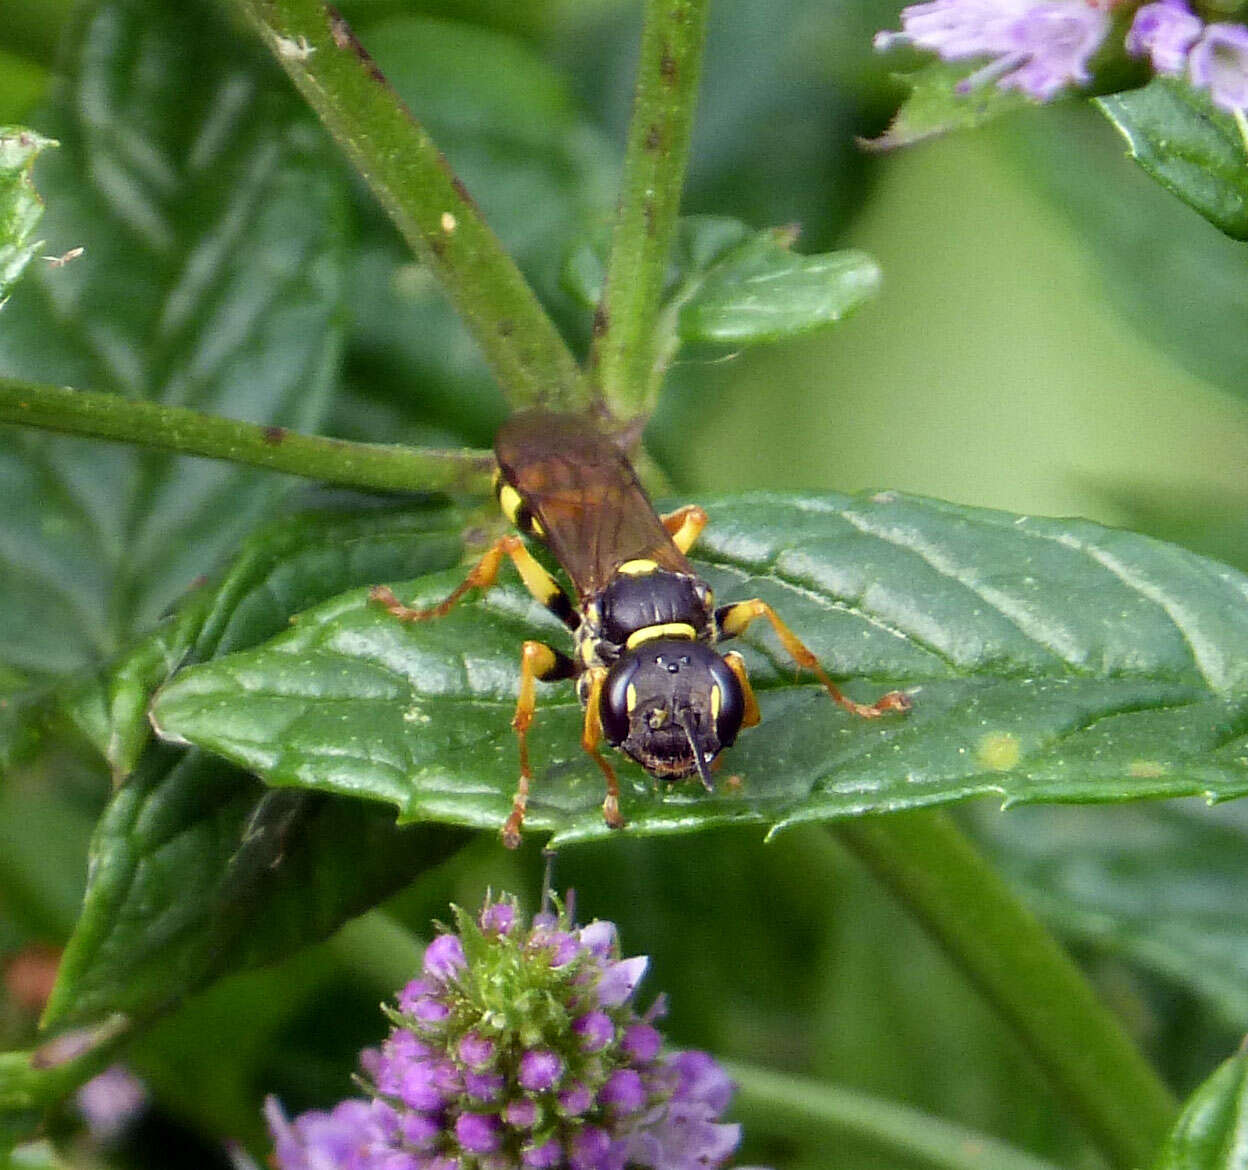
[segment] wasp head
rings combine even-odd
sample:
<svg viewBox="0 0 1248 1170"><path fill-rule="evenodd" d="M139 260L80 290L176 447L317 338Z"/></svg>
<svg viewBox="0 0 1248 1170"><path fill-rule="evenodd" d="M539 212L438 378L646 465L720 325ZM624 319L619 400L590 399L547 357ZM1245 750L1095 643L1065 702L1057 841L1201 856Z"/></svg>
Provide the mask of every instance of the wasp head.
<svg viewBox="0 0 1248 1170"><path fill-rule="evenodd" d="M737 678L723 658L706 644L684 639L657 638L625 651L612 667L601 691L600 710L605 738L658 778L676 780L697 773L708 790L713 788L709 766L721 750L734 742L744 714L744 698Z"/></svg>

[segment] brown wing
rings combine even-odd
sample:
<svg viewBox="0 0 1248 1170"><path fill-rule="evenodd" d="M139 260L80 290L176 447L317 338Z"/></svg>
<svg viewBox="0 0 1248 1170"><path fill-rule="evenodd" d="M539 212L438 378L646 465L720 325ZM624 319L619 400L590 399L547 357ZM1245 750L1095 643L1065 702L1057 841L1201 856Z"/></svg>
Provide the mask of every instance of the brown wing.
<svg viewBox="0 0 1248 1170"><path fill-rule="evenodd" d="M495 451L502 474L543 528L546 542L583 598L602 590L620 564L635 559L652 559L662 568L689 574L694 571L662 524L622 450L581 416L528 410L508 418L496 436Z"/></svg>

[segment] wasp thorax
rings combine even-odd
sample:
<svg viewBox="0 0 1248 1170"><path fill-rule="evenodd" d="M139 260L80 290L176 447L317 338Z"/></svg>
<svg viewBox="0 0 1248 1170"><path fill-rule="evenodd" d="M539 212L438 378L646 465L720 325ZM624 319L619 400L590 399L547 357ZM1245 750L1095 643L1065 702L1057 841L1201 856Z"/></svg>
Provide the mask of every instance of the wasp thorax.
<svg viewBox="0 0 1248 1170"><path fill-rule="evenodd" d="M687 639L657 638L625 651L609 672L601 696L601 713L605 737L657 777L676 780L697 773L707 787L711 788L710 765L720 751L733 743L741 724L745 704L739 682L723 658L709 646Z"/></svg>
<svg viewBox="0 0 1248 1170"><path fill-rule="evenodd" d="M601 598L601 633L608 642L624 646L637 632L665 626L686 625L693 637L705 627L710 617L706 586L692 576L659 570L652 562L639 561L626 564L603 592Z"/></svg>

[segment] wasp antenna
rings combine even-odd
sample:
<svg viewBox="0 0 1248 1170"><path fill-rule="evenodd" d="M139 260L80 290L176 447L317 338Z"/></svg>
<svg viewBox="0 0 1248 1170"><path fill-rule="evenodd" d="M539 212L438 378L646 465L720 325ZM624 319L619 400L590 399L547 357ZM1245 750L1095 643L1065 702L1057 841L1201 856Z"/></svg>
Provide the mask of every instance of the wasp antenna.
<svg viewBox="0 0 1248 1170"><path fill-rule="evenodd" d="M709 763L703 754L695 734L688 710L678 713L678 720L688 739L693 752L698 774L707 792L714 792L714 784L711 776Z"/></svg>

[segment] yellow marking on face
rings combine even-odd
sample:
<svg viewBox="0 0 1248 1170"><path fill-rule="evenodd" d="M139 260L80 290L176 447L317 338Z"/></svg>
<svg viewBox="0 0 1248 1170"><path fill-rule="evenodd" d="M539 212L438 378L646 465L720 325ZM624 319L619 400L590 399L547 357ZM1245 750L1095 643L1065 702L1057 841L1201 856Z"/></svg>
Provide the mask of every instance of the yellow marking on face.
<svg viewBox="0 0 1248 1170"><path fill-rule="evenodd" d="M618 567L617 572L626 575L645 575L657 571L658 567L657 562L649 559L633 559L625 562Z"/></svg>
<svg viewBox="0 0 1248 1170"><path fill-rule="evenodd" d="M1008 770L1017 765L1021 757L1021 746L1017 736L1010 732L993 732L982 736L976 748L976 758L981 765L993 770Z"/></svg>
<svg viewBox="0 0 1248 1170"><path fill-rule="evenodd" d="M582 661L587 667L591 667L595 664L596 658L596 649L592 641L588 638L581 642L580 649L580 654Z"/></svg>
<svg viewBox="0 0 1248 1170"><path fill-rule="evenodd" d="M533 534L540 539L545 540L546 536L546 532L543 526L536 516L530 518L530 528Z"/></svg>
<svg viewBox="0 0 1248 1170"><path fill-rule="evenodd" d="M503 483L498 490L498 497L500 506L503 512L514 525L523 503L519 494L510 484Z"/></svg>
<svg viewBox="0 0 1248 1170"><path fill-rule="evenodd" d="M719 684L714 684L712 689L711 698L711 717L713 722L718 720L718 718L722 703L722 692Z"/></svg>
<svg viewBox="0 0 1248 1170"><path fill-rule="evenodd" d="M630 715L637 705L638 698L636 687L630 683L626 690L626 710Z"/></svg>
<svg viewBox="0 0 1248 1170"><path fill-rule="evenodd" d="M663 637L683 638L693 640L696 636L694 627L686 623L665 623L639 629L629 636L626 645L629 649L648 641Z"/></svg>

